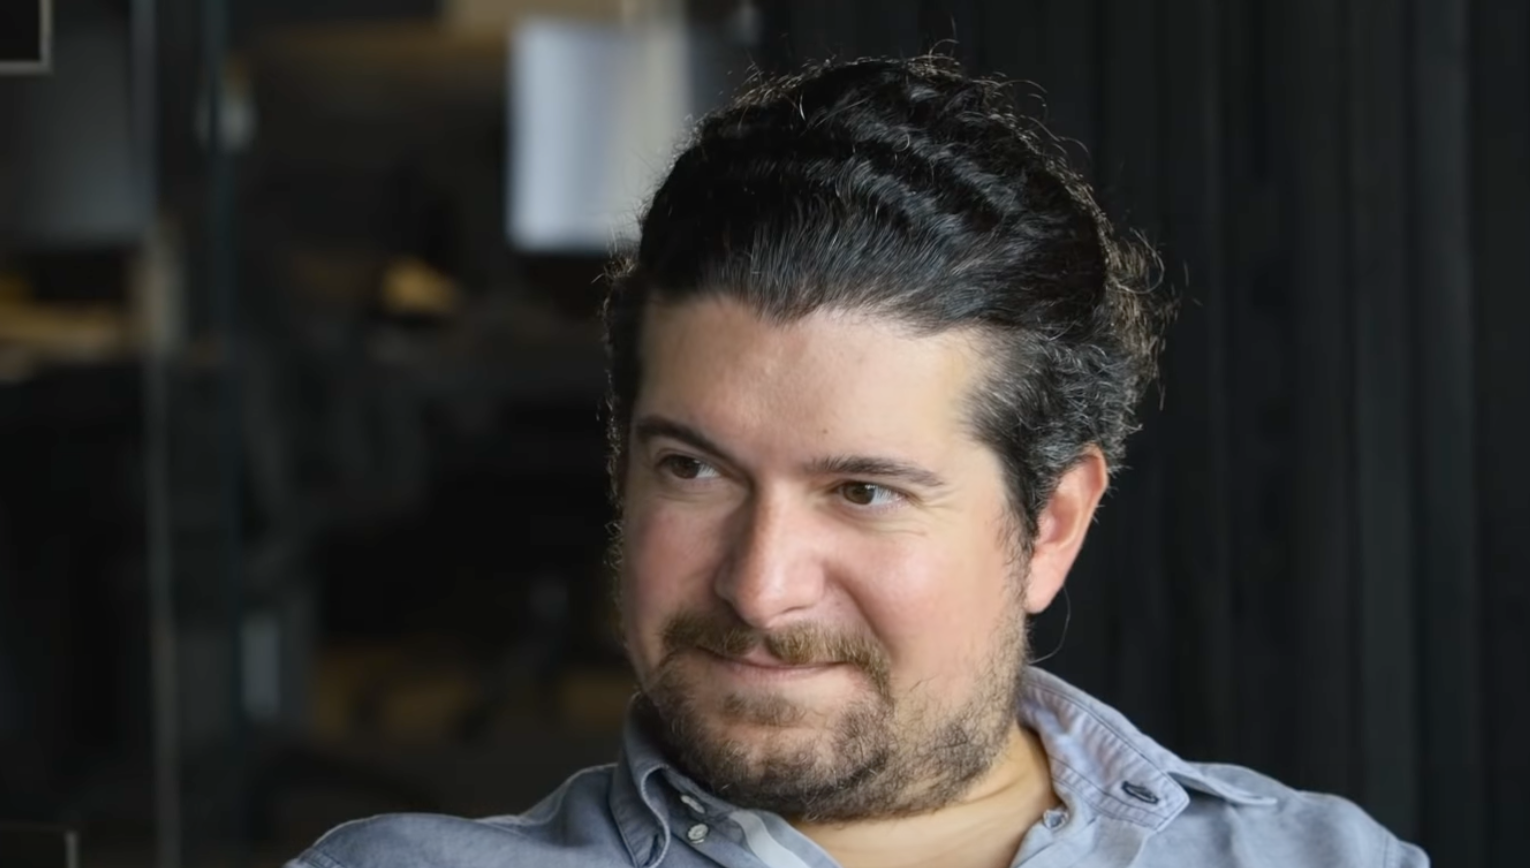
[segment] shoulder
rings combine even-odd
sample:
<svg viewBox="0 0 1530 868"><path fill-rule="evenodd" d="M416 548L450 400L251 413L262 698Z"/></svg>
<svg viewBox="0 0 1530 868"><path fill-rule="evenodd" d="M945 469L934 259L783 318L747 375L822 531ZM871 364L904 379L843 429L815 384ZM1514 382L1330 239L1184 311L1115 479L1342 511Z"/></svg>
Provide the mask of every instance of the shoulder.
<svg viewBox="0 0 1530 868"><path fill-rule="evenodd" d="M300 856L288 863L287 868L489 868L515 868L519 865L556 867L627 863L626 851L609 815L610 765L580 771L526 813L480 819L431 814L390 814L353 821L331 830Z"/></svg>
<svg viewBox="0 0 1530 868"><path fill-rule="evenodd" d="M1401 841L1353 801L1337 796L1294 789L1270 777L1240 766L1202 763L1187 764L1203 779L1183 781L1193 797L1185 813L1164 831L1170 839L1189 838L1178 842L1183 846L1204 848L1203 856L1216 859L1219 864L1289 866L1347 865L1381 868L1425 868L1429 862L1421 849ZM1208 791L1204 798L1196 790Z"/></svg>

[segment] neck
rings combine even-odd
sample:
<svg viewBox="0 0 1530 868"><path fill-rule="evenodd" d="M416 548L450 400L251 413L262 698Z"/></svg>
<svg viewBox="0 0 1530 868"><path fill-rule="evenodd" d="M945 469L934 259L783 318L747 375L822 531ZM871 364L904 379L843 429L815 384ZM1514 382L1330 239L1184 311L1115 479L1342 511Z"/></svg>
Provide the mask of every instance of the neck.
<svg viewBox="0 0 1530 868"><path fill-rule="evenodd" d="M931 812L910 817L862 821L836 825L795 823L796 828L828 852L843 868L897 868L935 864L979 868L1008 868L1027 830L1058 802L1052 786L1048 759L1037 735L1017 724L993 767L958 801Z"/></svg>

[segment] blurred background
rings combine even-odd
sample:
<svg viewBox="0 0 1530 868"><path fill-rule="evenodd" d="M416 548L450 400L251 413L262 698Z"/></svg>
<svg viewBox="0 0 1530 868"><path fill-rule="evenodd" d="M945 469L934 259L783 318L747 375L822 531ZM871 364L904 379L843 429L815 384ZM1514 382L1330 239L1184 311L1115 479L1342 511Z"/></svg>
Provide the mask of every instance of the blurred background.
<svg viewBox="0 0 1530 868"><path fill-rule="evenodd" d="M1063 136L1112 213L1158 245L1183 306L1141 434L1072 580L1033 640L1048 667L1121 708L1149 733L1189 758L1246 763L1297 786L1346 794L1445 866L1522 866L1530 844L1530 478L1521 443L1530 421L1530 5L1517 0L82 0L56 5L3 1L0 70L0 820L74 828L86 868L275 866L338 821L398 809L485 815L522 811L578 767L611 760L631 684L616 641L602 557L609 519L599 410L604 368L595 318L606 252L632 239L634 216L689 119L728 97L753 67L782 72L811 59L940 51L1016 82L1022 106Z"/></svg>

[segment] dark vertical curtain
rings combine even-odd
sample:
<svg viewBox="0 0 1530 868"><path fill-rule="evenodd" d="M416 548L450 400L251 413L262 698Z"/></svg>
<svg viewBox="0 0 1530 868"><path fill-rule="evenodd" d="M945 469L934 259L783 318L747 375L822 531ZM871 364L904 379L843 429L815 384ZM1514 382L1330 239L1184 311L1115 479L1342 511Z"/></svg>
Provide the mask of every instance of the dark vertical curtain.
<svg viewBox="0 0 1530 868"><path fill-rule="evenodd" d="M910 0L769 3L761 66L782 69L807 59L940 51L1018 82L1023 104L1067 140L1115 216L1156 243L1182 307L1164 362L1162 383L1067 593L1038 624L1034 647L1050 668L1119 706L1153 736L1190 758L1246 763L1300 787L1349 795L1403 837L1425 844L1441 866L1518 866L1530 851L1530 480L1520 440L1530 420L1530 4L1519 0Z"/></svg>

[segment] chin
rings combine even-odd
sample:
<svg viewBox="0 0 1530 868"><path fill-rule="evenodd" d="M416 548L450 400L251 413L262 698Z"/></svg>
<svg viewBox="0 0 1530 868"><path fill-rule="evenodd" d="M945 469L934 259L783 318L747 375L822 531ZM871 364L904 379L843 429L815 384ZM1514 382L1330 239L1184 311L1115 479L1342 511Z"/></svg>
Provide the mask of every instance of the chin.
<svg viewBox="0 0 1530 868"><path fill-rule="evenodd" d="M711 783L753 788L770 779L815 779L842 765L833 731L825 727L805 724L780 725L711 718L692 722L692 737L685 752L686 764L703 773Z"/></svg>
<svg viewBox="0 0 1530 868"><path fill-rule="evenodd" d="M808 757L816 757L826 761L832 758L828 754L833 744L830 731L825 727L803 723L788 724L761 723L745 720L713 718L699 723L704 736L716 749L726 746L743 758L748 765L763 767L785 757L793 757L800 761Z"/></svg>
<svg viewBox="0 0 1530 868"><path fill-rule="evenodd" d="M716 680L696 679L688 685L688 695L692 697L692 712L702 719L709 729L758 733L800 733L804 737L827 734L837 730L846 708L861 704L869 699L852 685L840 683L841 679L832 674L819 677L817 684L764 685L749 683L720 683Z"/></svg>

